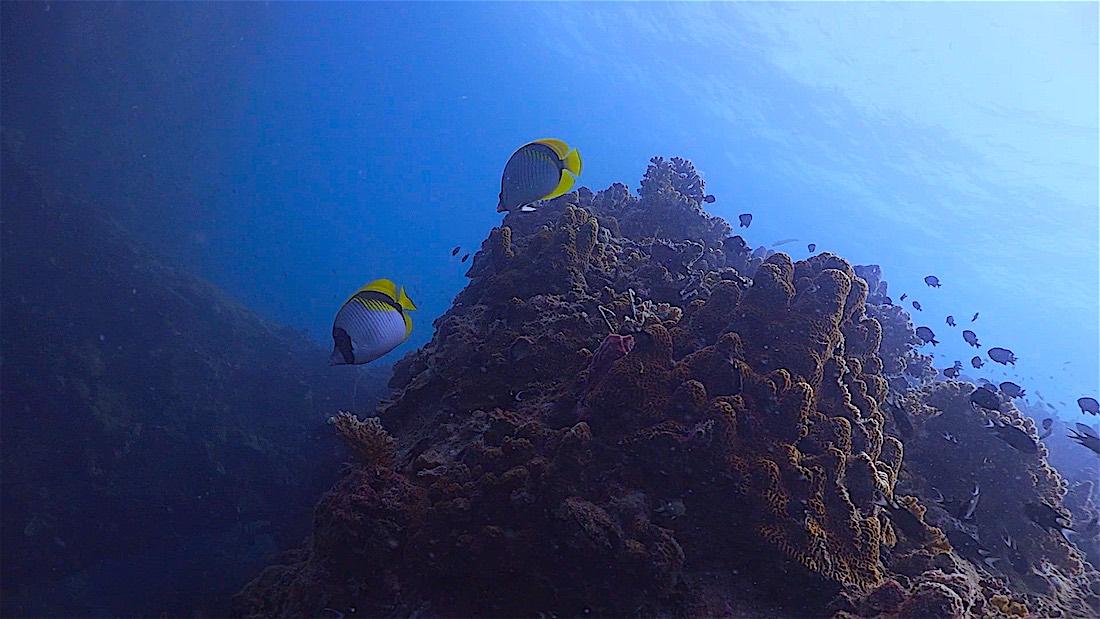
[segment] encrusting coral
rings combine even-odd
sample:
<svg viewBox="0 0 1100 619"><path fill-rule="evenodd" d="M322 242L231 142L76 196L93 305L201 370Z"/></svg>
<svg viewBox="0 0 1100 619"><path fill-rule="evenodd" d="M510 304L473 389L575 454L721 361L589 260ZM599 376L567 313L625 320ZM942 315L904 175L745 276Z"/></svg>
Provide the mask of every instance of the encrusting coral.
<svg viewBox="0 0 1100 619"><path fill-rule="evenodd" d="M490 233L469 270L470 283L436 325L433 341L395 365L394 396L379 407L379 418L398 440L394 458L377 422L338 416L336 426L362 458L318 506L314 537L286 566L273 566L237 596L240 615L315 615L328 610L380 614L527 616L556 614L713 616L758 598L779 616L1014 616L1026 609L1065 609L1069 615L1095 607L1090 571L1063 539L1043 539L1013 519L1009 532L1060 591L1043 591L1005 577L1006 561L990 565L954 546L955 530L932 488L954 495L973 479L983 486L982 509L1009 509L1014 502L1043 501L1056 506L1064 493L1040 452L1024 462L984 426L983 413L961 409L970 392L948 382L921 392L908 383L929 384L928 359L917 352L908 314L890 303L878 267L856 267L827 252L796 263L783 253L754 259L724 221L704 213L705 184L687 160L653 158L636 198L621 183L595 194L583 187L527 213L512 213ZM932 466L936 431L943 427L980 445L947 468ZM332 563L334 540L350 543L362 560ZM709 574L752 575L749 593ZM897 432L901 409L912 419L912 437ZM1033 432L1008 406L998 415ZM996 467L1017 467L1018 479L997 472Z"/></svg>

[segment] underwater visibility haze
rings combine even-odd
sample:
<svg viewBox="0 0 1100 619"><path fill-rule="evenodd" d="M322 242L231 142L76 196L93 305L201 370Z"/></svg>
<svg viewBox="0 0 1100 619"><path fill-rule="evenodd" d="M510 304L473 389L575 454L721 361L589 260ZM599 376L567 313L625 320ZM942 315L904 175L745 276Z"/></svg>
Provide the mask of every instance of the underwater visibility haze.
<svg viewBox="0 0 1100 619"><path fill-rule="evenodd" d="M1100 616L1100 95L1097 3L78 3L2 2L2 145L1 258L2 616L490 616L979 617Z"/></svg>

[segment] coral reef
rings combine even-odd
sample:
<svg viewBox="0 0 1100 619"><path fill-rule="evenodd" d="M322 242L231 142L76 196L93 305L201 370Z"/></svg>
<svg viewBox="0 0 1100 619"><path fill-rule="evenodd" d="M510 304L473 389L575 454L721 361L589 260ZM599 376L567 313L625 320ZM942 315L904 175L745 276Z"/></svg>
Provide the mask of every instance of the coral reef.
<svg viewBox="0 0 1100 619"><path fill-rule="evenodd" d="M346 476L389 480L405 502L388 507L404 516L389 548L370 546L371 561L336 571L316 540L377 538L374 523L321 516L344 503L344 481L320 504L312 541L253 582L235 600L240 616L312 615L324 610L431 616L638 615L716 616L751 606L774 616L922 617L1013 616L1036 611L1085 616L1095 606L1094 577L1073 547L1021 519L1021 505L1034 501L1057 507L1065 489L1040 452L1023 457L985 427L987 413L969 408L967 385L934 382L929 359L914 351L916 339L906 311L890 303L878 267L856 267L827 252L796 263L783 253L754 258L725 222L702 211L706 187L688 161L653 158L636 198L621 183L595 194L583 188L528 213L512 213L489 234L468 273L471 282L441 319L431 342L395 365L395 396L379 406L378 416L399 444L392 468L355 463ZM1006 549L996 548L1000 563L954 543L971 523L956 526L937 491L953 498L976 481L983 486L980 520L997 510L1015 510L1007 531L1036 568L1030 577L1012 577ZM948 466L934 462L940 431L976 442ZM1007 404L996 418L1034 433ZM379 588L346 585L382 579ZM991 529L979 531L983 540L999 540Z"/></svg>

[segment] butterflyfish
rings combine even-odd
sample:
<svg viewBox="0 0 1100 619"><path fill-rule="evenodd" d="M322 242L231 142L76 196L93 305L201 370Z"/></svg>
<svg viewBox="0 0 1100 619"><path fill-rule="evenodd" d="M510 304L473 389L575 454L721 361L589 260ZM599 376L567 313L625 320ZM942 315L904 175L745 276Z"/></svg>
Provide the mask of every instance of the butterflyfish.
<svg viewBox="0 0 1100 619"><path fill-rule="evenodd" d="M507 162L503 172L497 212L534 211L534 202L555 198L568 192L573 186L582 169L582 160L579 152L561 140L547 138L533 141L516 150Z"/></svg>
<svg viewBox="0 0 1100 619"><path fill-rule="evenodd" d="M418 309L403 288L399 289L390 279L379 279L369 283L351 296L342 306L335 317L332 331L334 349L330 357L330 365L365 364L380 358L405 341L412 332L413 322L407 312Z"/></svg>

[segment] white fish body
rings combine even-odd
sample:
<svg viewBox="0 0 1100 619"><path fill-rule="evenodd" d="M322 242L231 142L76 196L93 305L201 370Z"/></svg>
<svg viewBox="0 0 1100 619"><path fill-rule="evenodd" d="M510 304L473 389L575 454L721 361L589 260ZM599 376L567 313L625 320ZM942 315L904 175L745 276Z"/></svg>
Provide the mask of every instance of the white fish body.
<svg viewBox="0 0 1100 619"><path fill-rule="evenodd" d="M337 313L333 325L334 348L330 360L331 365L364 364L376 360L394 349L408 338L412 330L412 321L406 312L417 308L401 288L400 292L392 281L383 279L372 282L358 291L347 300Z"/></svg>
<svg viewBox="0 0 1100 619"><path fill-rule="evenodd" d="M336 322L351 325L350 329L345 327L351 337L356 364L368 363L381 357L398 346L407 338L404 315L397 311L363 311L361 305L355 302L346 304L337 314Z"/></svg>

